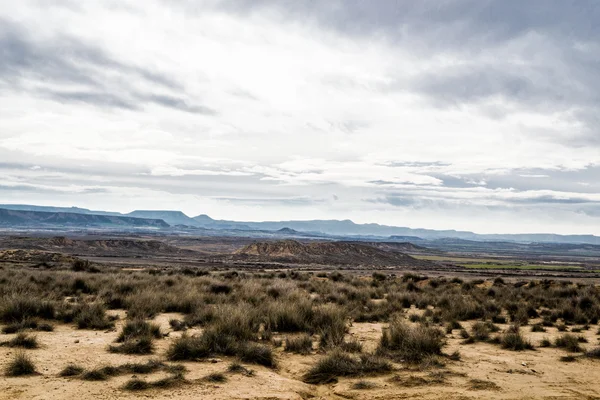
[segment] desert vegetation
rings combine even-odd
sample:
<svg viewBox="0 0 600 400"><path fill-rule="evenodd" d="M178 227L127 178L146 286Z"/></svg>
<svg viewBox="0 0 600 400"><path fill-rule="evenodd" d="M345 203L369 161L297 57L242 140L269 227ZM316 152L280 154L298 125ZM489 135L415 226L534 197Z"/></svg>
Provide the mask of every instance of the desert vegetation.
<svg viewBox="0 0 600 400"><path fill-rule="evenodd" d="M36 368L30 356L23 352L17 352L7 365L6 364L5 371L5 375L9 377L14 377L28 375L32 375L36 373Z"/></svg>
<svg viewBox="0 0 600 400"><path fill-rule="evenodd" d="M144 268L134 271L108 266L84 268L75 266L55 269L0 268L0 322L5 339L0 340L0 345L16 353L4 366L6 376L27 376L37 372L32 356L46 345L45 337L57 329L85 330L110 333L113 339L102 350L116 356L155 357L145 362L81 366L76 357L63 364L55 376L89 382L102 382L126 374L136 374L121 387L127 391L159 390L176 386L203 384L229 385L230 374L238 374L249 379L255 376L254 367L278 372L287 357L305 357L310 365L297 372L296 379L309 385L323 385L346 379L354 380L348 390L380 390L382 377L396 376L394 386L416 387L447 384L452 368L461 364L461 352L471 346L491 346L499 351L557 351L554 361L598 362L598 347L583 336L596 334L600 314L600 290L597 286L549 279L507 282L503 279L472 279L422 276L414 273L361 275L348 273L256 270L252 271L214 270L182 268ZM223 358L230 362L231 366L190 380L181 364L206 365ZM352 330L361 325L379 327L370 344L354 335ZM495 382L475 381L463 383L468 390L500 390ZM136 375L163 373L162 377L146 379ZM162 314L170 315L161 326L154 320Z"/></svg>

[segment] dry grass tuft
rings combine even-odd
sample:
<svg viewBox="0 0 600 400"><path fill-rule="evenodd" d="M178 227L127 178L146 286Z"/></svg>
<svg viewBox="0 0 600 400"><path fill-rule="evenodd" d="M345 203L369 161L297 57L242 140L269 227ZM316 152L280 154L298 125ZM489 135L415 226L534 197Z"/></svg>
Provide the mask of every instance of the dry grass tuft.
<svg viewBox="0 0 600 400"><path fill-rule="evenodd" d="M31 375L36 374L35 366L33 362L29 356L20 350L19 352L15 353L13 358L8 364L5 369L5 375L11 377Z"/></svg>
<svg viewBox="0 0 600 400"><path fill-rule="evenodd" d="M333 352L320 359L315 366L310 369L303 377L304 382L314 384L320 384L334 382L337 377L363 376L366 375L392 371L392 366L387 360L371 355L363 354L359 356L342 352L338 350L334 350Z"/></svg>
<svg viewBox="0 0 600 400"><path fill-rule="evenodd" d="M495 383L490 381L477 379L471 379L468 383L468 388L469 390L478 391L495 391L500 390L500 387Z"/></svg>

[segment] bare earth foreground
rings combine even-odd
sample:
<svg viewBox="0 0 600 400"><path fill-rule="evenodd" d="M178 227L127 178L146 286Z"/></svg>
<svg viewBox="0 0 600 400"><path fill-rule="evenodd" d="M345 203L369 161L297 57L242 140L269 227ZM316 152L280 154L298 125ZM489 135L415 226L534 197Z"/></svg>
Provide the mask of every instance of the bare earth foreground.
<svg viewBox="0 0 600 400"><path fill-rule="evenodd" d="M501 399L591 399L600 398L600 362L586 359L575 362L556 362L565 352L554 348L542 348L535 351L519 352L506 351L493 344L481 343L462 345L457 331L448 336L446 352L460 350L461 360L453 363L440 373L442 380L433 372L396 364L397 371L390 375L364 378L342 378L334 384L316 386L303 383L300 377L321 356L316 354L305 356L278 352L279 367L275 370L253 365L247 365L256 372L252 377L225 372L231 360L225 357L203 362L185 362L189 383L176 388L152 389L142 392L129 392L121 388L134 374L121 376L102 382L88 381L57 376L62 368L69 363L75 362L85 368L151 360L157 356L128 356L106 352L106 348L116 340L118 330L98 331L77 330L67 325L60 325L52 332L41 332L36 335L42 347L32 352L40 375L26 377L0 378L0 399L118 399L141 398L174 399L400 399L416 398L431 399L476 399L480 398ZM366 350L375 348L381 335L382 323L353 323L349 334L364 344ZM170 331L168 319L182 317L176 314L161 314L154 319L169 336L157 342L157 354L163 353L173 338L179 337L180 333ZM544 333L527 333L534 344L546 337L552 339L558 335L557 329L550 328ZM216 372L224 372L229 380L223 383L206 382L203 377ZM0 355L0 364L6 365L14 350L3 349ZM373 384L371 389L353 389L353 384L365 380ZM598 342L594 327L584 333L590 343ZM161 373L148 376L148 380L162 378ZM9 339L15 335L4 335L3 340ZM473 380L483 381L479 387Z"/></svg>
<svg viewBox="0 0 600 400"><path fill-rule="evenodd" d="M291 266L288 261L298 256L288 244L274 264L258 250L251 254L229 253L198 261L195 251L152 242L127 243L128 254L110 260L111 249L90 250L75 242L77 251L65 252L65 239L52 239L42 247L38 238L35 246L10 237L11 243L0 262L0 399L314 399L600 399L600 288L595 278L583 279L567 270L548 277L537 275L486 275L460 274L428 261L419 261L400 253L387 254L360 245L344 244L342 249L358 258L375 256L401 265L393 268L308 264ZM36 370L10 372L18 353L29 357ZM323 245L298 246L307 260L322 250ZM326 254L327 260L343 261L343 256ZM113 351L117 346L134 346L132 351ZM78 367L65 377L65 366ZM114 247L123 243L102 241Z"/></svg>

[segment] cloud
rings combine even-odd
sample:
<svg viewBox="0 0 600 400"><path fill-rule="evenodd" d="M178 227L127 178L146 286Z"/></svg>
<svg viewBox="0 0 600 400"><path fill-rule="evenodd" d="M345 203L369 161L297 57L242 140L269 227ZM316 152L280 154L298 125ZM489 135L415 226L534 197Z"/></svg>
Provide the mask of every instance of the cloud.
<svg viewBox="0 0 600 400"><path fill-rule="evenodd" d="M531 204L595 204L600 206L600 200L593 200L585 198L577 197L557 197L549 195L527 198L514 199L508 200L514 203Z"/></svg>
<svg viewBox="0 0 600 400"><path fill-rule="evenodd" d="M20 25L5 18L0 18L0 46L3 56L0 60L0 76L3 80L17 82L29 78L46 80L50 79L58 82L88 84L92 86L102 86L96 69L108 69L119 70L136 75L151 82L170 89L182 89L181 85L171 79L156 72L146 70L137 66L124 64L111 58L99 47L85 43L78 39L67 35L61 34L50 39L41 40L32 38L33 32L25 26Z"/></svg>
<svg viewBox="0 0 600 400"><path fill-rule="evenodd" d="M318 205L316 204L325 202L325 199L317 199L306 197L277 198L246 198L224 197L215 197L214 199L219 201L237 204L260 206L267 204L272 205L276 204L286 206L295 206L293 207L301 206Z"/></svg>
<svg viewBox="0 0 600 400"><path fill-rule="evenodd" d="M50 98L50 99L65 103L81 103L101 107L113 107L131 110L135 110L137 106L128 100L109 93L99 93L75 91L61 91L39 90L37 95Z"/></svg>
<svg viewBox="0 0 600 400"><path fill-rule="evenodd" d="M162 106L187 112L212 115L216 112L206 106L192 104L180 97L166 94L137 93L135 86L130 86L127 81L138 80L155 86L159 89L183 92L183 87L174 80L158 72L115 60L99 47L85 43L73 37L62 34L45 40L35 40L27 28L0 17L0 52L4 56L0 60L0 81L19 90L31 91L35 95L66 103L77 103L103 107L110 107L136 110L146 103L152 103ZM70 91L62 89L66 84L78 88ZM56 89L56 85L60 85L61 89Z"/></svg>
<svg viewBox="0 0 600 400"><path fill-rule="evenodd" d="M183 99L175 97L163 95L150 95L146 98L152 102L160 105L165 107L169 107L175 109L192 113L211 115L217 114L215 111L207 107L196 105L190 105Z"/></svg>
<svg viewBox="0 0 600 400"><path fill-rule="evenodd" d="M403 225L492 231L549 231L599 234L600 136L597 110L600 105L600 46L599 7L593 2L458 0L308 1L244 0L79 2L59 0L41 7L37 0L0 4L0 180L3 196L18 202L55 203L128 211L134 208L180 208L192 215L204 213L223 219L281 219L332 218Z"/></svg>

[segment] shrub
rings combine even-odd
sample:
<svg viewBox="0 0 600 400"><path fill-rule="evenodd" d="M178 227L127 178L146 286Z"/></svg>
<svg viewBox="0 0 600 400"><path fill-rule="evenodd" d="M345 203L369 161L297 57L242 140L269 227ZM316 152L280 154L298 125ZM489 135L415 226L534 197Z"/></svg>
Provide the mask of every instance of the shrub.
<svg viewBox="0 0 600 400"><path fill-rule="evenodd" d="M193 360L210 356L210 351L202 337L198 336L189 336L184 333L181 337L172 342L167 351L167 358L172 361L189 360Z"/></svg>
<svg viewBox="0 0 600 400"><path fill-rule="evenodd" d="M500 388L496 383L489 381L477 379L472 379L468 381L469 386L469 390L499 390Z"/></svg>
<svg viewBox="0 0 600 400"><path fill-rule="evenodd" d="M191 337L184 334L183 336L173 342L167 351L167 358L171 360L193 360L207 357L213 354L221 354L231 356L238 356L243 361L255 363L267 366L275 366L274 358L270 347L242 340L238 340L232 335L223 334L213 327L210 327L205 330L201 336L197 336Z"/></svg>
<svg viewBox="0 0 600 400"><path fill-rule="evenodd" d="M520 306L517 310L511 317L512 322L517 324L520 325L527 325L529 320L529 316L527 312L527 310Z"/></svg>
<svg viewBox="0 0 600 400"><path fill-rule="evenodd" d="M22 323L12 323L8 325L7 325L2 328L2 333L7 334L12 334L20 331L24 329L21 324Z"/></svg>
<svg viewBox="0 0 600 400"><path fill-rule="evenodd" d="M79 259L75 259L77 260L73 261L71 269L74 271L79 272L86 270L89 266L90 264L88 260Z"/></svg>
<svg viewBox="0 0 600 400"><path fill-rule="evenodd" d="M217 312L216 307L212 305L202 307L198 307L192 310L192 312L186 315L183 322L186 326L186 327L198 325L202 325L214 321L217 317Z"/></svg>
<svg viewBox="0 0 600 400"><path fill-rule="evenodd" d="M139 391L148 389L153 388L169 388L177 386L185 382L184 376L182 372L175 372L174 374L168 377L160 379L156 381L152 382L145 381L135 377L129 380L123 387L126 390L135 391Z"/></svg>
<svg viewBox="0 0 600 400"><path fill-rule="evenodd" d="M474 340L479 341L485 341L489 339L490 334L490 330L488 326L484 323L482 322L477 322L472 326L471 331L471 336Z"/></svg>
<svg viewBox="0 0 600 400"><path fill-rule="evenodd" d="M231 373L239 373L243 374L247 376L251 376L254 375L254 371L249 369L245 367L239 363L235 362L231 363L233 364L230 364L227 371Z"/></svg>
<svg viewBox="0 0 600 400"><path fill-rule="evenodd" d="M101 304L82 304L74 312L74 320L77 325L78 329L83 329L102 330L111 328L115 325L106 318L105 309Z"/></svg>
<svg viewBox="0 0 600 400"><path fill-rule="evenodd" d="M7 342L2 343L10 347L19 347L29 349L34 349L39 347L39 343L37 342L37 338L24 333L18 333L14 338Z"/></svg>
<svg viewBox="0 0 600 400"><path fill-rule="evenodd" d="M515 326L511 326L508 331L503 334L500 341L502 348L515 351L529 350L533 350L533 345L526 339L522 335L519 330L519 328Z"/></svg>
<svg viewBox="0 0 600 400"><path fill-rule="evenodd" d="M453 330L458 329L463 329L462 325L457 321L456 320L452 320L454 321L449 322L446 327L446 332L447 334L451 334Z"/></svg>
<svg viewBox="0 0 600 400"><path fill-rule="evenodd" d="M332 305L319 306L314 311L315 313L312 321L313 331L316 331L320 336L320 342L321 346L331 348L341 344L348 329L347 324L347 315L340 307Z"/></svg>
<svg viewBox="0 0 600 400"><path fill-rule="evenodd" d="M278 300L269 304L265 307L264 313L266 317L268 326L272 331L281 332L293 332L312 331L311 323L314 313L311 302L305 300L294 302Z"/></svg>
<svg viewBox="0 0 600 400"><path fill-rule="evenodd" d="M544 317L541 324L544 327L550 327L554 326L554 322L549 318L548 317Z"/></svg>
<svg viewBox="0 0 600 400"><path fill-rule="evenodd" d="M559 361L564 362L574 362L578 359L572 355L567 355L565 356L561 356L559 359Z"/></svg>
<svg viewBox="0 0 600 400"><path fill-rule="evenodd" d="M93 381L102 381L106 380L111 376L106 372L108 371L103 368L97 368L99 369L95 369L88 371L87 371L82 375L82 379L84 380Z"/></svg>
<svg viewBox="0 0 600 400"><path fill-rule="evenodd" d="M17 352L7 366L6 365L5 374L7 376L20 376L31 375L36 373L34 364L30 357L23 352Z"/></svg>
<svg viewBox="0 0 600 400"><path fill-rule="evenodd" d="M177 373L168 377L160 379L154 382L151 382L150 385L155 388L170 388L178 386L186 382L183 373Z"/></svg>
<svg viewBox="0 0 600 400"><path fill-rule="evenodd" d="M540 342L539 346L542 347L550 347L551 345L551 341L547 338L543 338Z"/></svg>
<svg viewBox="0 0 600 400"><path fill-rule="evenodd" d="M536 324L531 326L531 332L546 332L546 329L540 324Z"/></svg>
<svg viewBox="0 0 600 400"><path fill-rule="evenodd" d="M54 326L48 323L41 323L43 324L39 324L37 330L45 332L50 332L54 331Z"/></svg>
<svg viewBox="0 0 600 400"><path fill-rule="evenodd" d="M74 364L68 364L59 374L59 376L64 377L76 376L81 374L85 371L84 370L83 368Z"/></svg>
<svg viewBox="0 0 600 400"><path fill-rule="evenodd" d="M94 291L93 290L84 279L78 278L76 278L73 282L72 287L72 291L76 293L78 292L85 293L91 293Z"/></svg>
<svg viewBox="0 0 600 400"><path fill-rule="evenodd" d="M209 291L214 294L230 294L232 290L232 288L230 285L222 283L214 283L216 284L211 284L209 287Z"/></svg>
<svg viewBox="0 0 600 400"><path fill-rule="evenodd" d="M353 353L358 353L362 352L363 348L363 344L358 341L359 340L353 339L352 340L343 342L339 345L340 349L346 352Z"/></svg>
<svg viewBox="0 0 600 400"><path fill-rule="evenodd" d="M138 378L133 378L128 381L127 381L123 387L123 389L131 391L139 391L148 389L152 386L146 381Z"/></svg>
<svg viewBox="0 0 600 400"><path fill-rule="evenodd" d="M245 367L241 364L237 362L234 362L230 364L228 368L228 372L235 373L240 373L244 371L245 369Z"/></svg>
<svg viewBox="0 0 600 400"><path fill-rule="evenodd" d="M146 335L146 336L131 338L119 345L114 346L112 345L108 347L108 351L113 353L132 354L142 355L146 354L150 354L154 351L153 338L152 336Z"/></svg>
<svg viewBox="0 0 600 400"><path fill-rule="evenodd" d="M555 343L556 347L563 348L570 352L581 352L582 348L580 347L578 338L575 336L567 333L560 336L555 339Z"/></svg>
<svg viewBox="0 0 600 400"><path fill-rule="evenodd" d="M261 365L272 368L276 366L276 362L271 348L265 345L249 342L244 344L240 345L236 353L242 361Z"/></svg>
<svg viewBox="0 0 600 400"><path fill-rule="evenodd" d="M391 371L392 367L390 363L383 359L370 355L363 354L359 356L350 355L335 349L333 352L319 360L316 365L309 370L303 377L304 382L312 384L321 384L335 381L336 377L347 376L360 376Z"/></svg>
<svg viewBox="0 0 600 400"><path fill-rule="evenodd" d="M396 358L403 359L410 362L419 362L425 357L431 355L440 355L443 344L443 334L438 329L427 327L420 325L412 327L400 318L396 318L390 324L388 329L384 331L379 345L378 352L383 353L391 352Z"/></svg>
<svg viewBox="0 0 600 400"><path fill-rule="evenodd" d="M463 321L477 319L484 317L485 313L485 309L477 302L470 298L466 299L462 297L454 296L449 298L445 298L444 304L439 304L439 306L443 306L443 318L448 321L455 320Z"/></svg>
<svg viewBox="0 0 600 400"><path fill-rule="evenodd" d="M124 342L133 338L146 337L162 338L159 326L155 324L149 323L143 320L135 319L137 320L131 320L126 322L121 331L116 341L119 342Z"/></svg>
<svg viewBox="0 0 600 400"><path fill-rule="evenodd" d="M286 338L285 343L286 343L285 350L286 351L303 354L309 354L312 350L312 339L310 335L305 334L295 338Z"/></svg>
<svg viewBox="0 0 600 400"><path fill-rule="evenodd" d="M410 322L419 322L423 320L422 317L417 314L410 314L408 319L409 319Z"/></svg>
<svg viewBox="0 0 600 400"><path fill-rule="evenodd" d="M209 328L219 335L228 336L240 341L252 340L257 338L258 324L253 317L253 308L248 305L241 305L237 306L227 306L219 307L216 311L216 319Z"/></svg>
<svg viewBox="0 0 600 400"><path fill-rule="evenodd" d="M106 380L113 376L116 376L126 374L146 374L155 372L159 370L163 370L169 373L180 375L185 371L185 368L181 366L169 366L157 360L150 360L145 363L129 363L118 366L106 366L97 368L87 371L85 371L81 377L82 380L98 381Z"/></svg>
<svg viewBox="0 0 600 400"><path fill-rule="evenodd" d="M6 334L10 334L19 332L23 330L30 329L38 329L38 322L34 319L28 318L18 322L13 322L9 324L2 328L2 332Z"/></svg>
<svg viewBox="0 0 600 400"><path fill-rule="evenodd" d="M54 328L51 324L47 323L39 323L34 319L29 318L18 322L14 322L10 323L2 328L2 332L6 334L18 333L18 332L29 329L33 330L44 331L49 332L54 330Z"/></svg>
<svg viewBox="0 0 600 400"><path fill-rule="evenodd" d="M187 327L184 321L179 320L175 319L171 319L169 322L169 324L174 331L183 331L187 329Z"/></svg>
<svg viewBox="0 0 600 400"><path fill-rule="evenodd" d="M130 363L124 364L115 368L119 374L125 373L142 374L146 374L155 372L162 369L166 370L169 372L182 372L177 368L182 368L179 366L168 366L157 360L150 360L145 363Z"/></svg>
<svg viewBox="0 0 600 400"><path fill-rule="evenodd" d="M505 282L503 278L501 277L496 277L493 282L494 286L501 286L505 285Z"/></svg>
<svg viewBox="0 0 600 400"><path fill-rule="evenodd" d="M377 272L374 272L372 275L373 280L378 281L384 281L388 278L387 277L385 274Z"/></svg>
<svg viewBox="0 0 600 400"><path fill-rule="evenodd" d="M7 323L16 323L37 317L45 319L53 319L55 315L55 307L51 302L42 300L34 297L22 295L15 295L15 296L3 298L0 302L0 321Z"/></svg>
<svg viewBox="0 0 600 400"><path fill-rule="evenodd" d="M222 383L227 381L227 377L224 374L220 373L212 373L203 378L205 379L204 380L215 383Z"/></svg>
<svg viewBox="0 0 600 400"><path fill-rule="evenodd" d="M600 347L597 347L593 349L588 351L585 353L586 357L597 359L600 359Z"/></svg>
<svg viewBox="0 0 600 400"><path fill-rule="evenodd" d="M162 311L166 311L166 309L170 303L168 302L166 297L155 291L140 291L138 290L128 295L125 299L125 306L127 309L127 315L130 320L141 319L141 320L151 318Z"/></svg>
<svg viewBox="0 0 600 400"><path fill-rule="evenodd" d="M221 332L213 327L209 327L202 333L201 339L208 353L216 354L220 354L232 356L236 354L240 344L246 342L246 340L241 340L232 335L225 334Z"/></svg>

